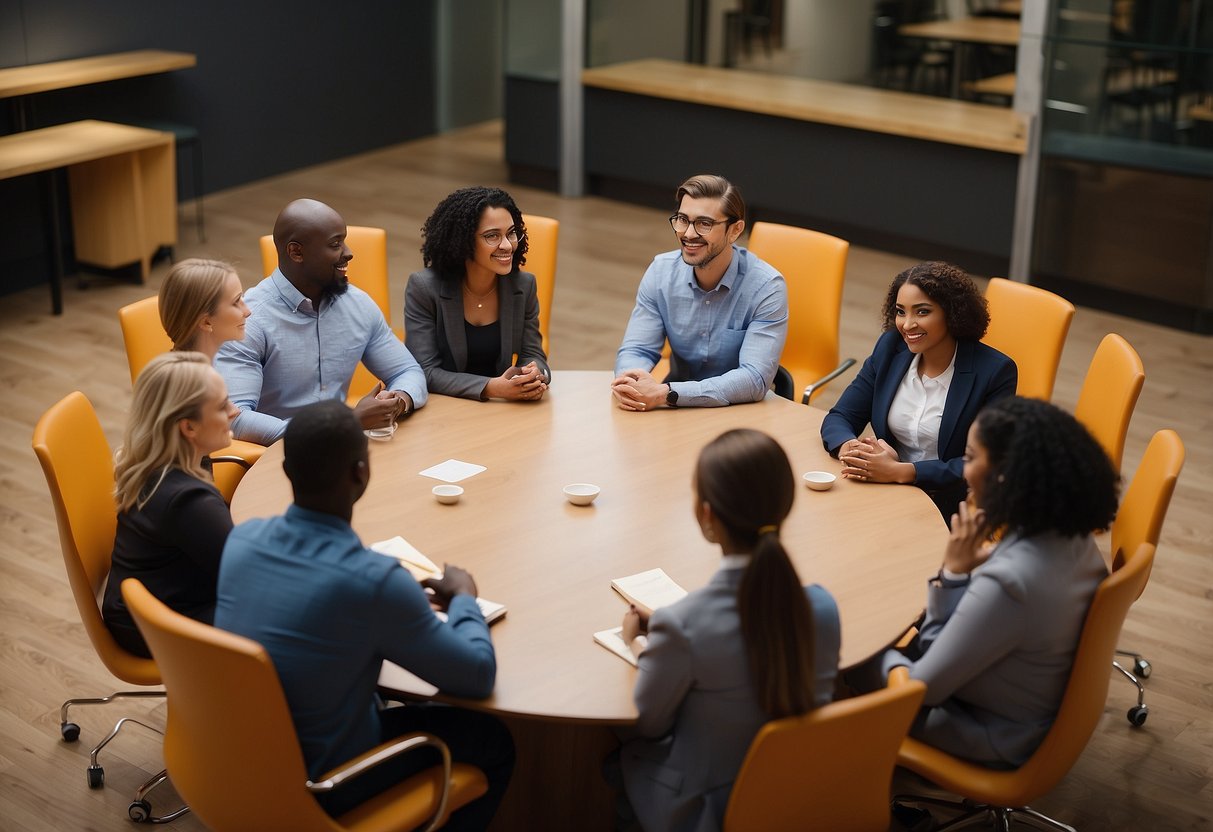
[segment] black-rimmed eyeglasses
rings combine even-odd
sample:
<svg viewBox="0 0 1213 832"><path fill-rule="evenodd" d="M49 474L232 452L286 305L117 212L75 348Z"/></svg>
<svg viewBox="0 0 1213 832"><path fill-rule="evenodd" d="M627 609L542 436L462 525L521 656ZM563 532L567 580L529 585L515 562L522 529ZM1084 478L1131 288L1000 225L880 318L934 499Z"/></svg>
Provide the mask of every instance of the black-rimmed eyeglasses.
<svg viewBox="0 0 1213 832"><path fill-rule="evenodd" d="M668 218L670 225L676 233L683 233L692 225L699 236L708 236L716 225L734 223L735 219L727 218L723 220L714 220L704 217L697 218L692 220L682 213L676 213Z"/></svg>

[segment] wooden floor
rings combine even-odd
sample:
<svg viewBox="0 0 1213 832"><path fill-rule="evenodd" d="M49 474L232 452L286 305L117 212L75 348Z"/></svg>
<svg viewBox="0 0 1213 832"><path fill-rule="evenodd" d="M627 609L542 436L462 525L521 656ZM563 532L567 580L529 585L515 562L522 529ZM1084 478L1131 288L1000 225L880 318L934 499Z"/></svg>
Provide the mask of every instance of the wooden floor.
<svg viewBox="0 0 1213 832"><path fill-rule="evenodd" d="M0 694L0 830L129 830L126 808L135 787L161 764L158 742L137 729L118 738L103 757L108 785L97 792L85 788L86 751L122 711L163 723L163 707L147 704L78 709L84 741L72 746L59 741L58 706L67 696L97 696L116 688L90 649L66 585L50 498L29 442L34 422L49 405L72 390L83 390L96 405L111 443L117 443L130 398L129 378L115 310L154 292L167 269L162 263L146 287L93 279L85 291L68 288L63 317L52 317L45 288L4 296L0 313ZM1131 476L1153 431L1176 427L1187 445L1188 457L1164 532L1151 582L1130 615L1120 643L1141 648L1154 663L1147 696L1152 712L1144 729L1131 729L1123 716L1134 700L1129 685L1113 679L1106 712L1085 755L1061 786L1037 807L1082 829L1196 830L1213 828L1213 490L1213 340L1094 311L1079 309L1064 353L1054 401L1070 408L1097 342L1109 330L1126 335L1144 358L1148 378L1132 424L1124 469ZM506 185L500 124L488 124L297 172L206 198L207 244L195 242L191 211L183 208L180 256L214 256L235 261L247 287L260 278L258 242L288 199L310 195L334 205L350 223L387 227L395 324L402 323L403 286L408 273L419 267L420 228L432 205L456 187L474 183ZM551 337L554 368L611 368L641 274L654 254L674 247L665 212L589 198L569 200L521 188L511 189L524 211L558 217L562 223ZM843 310L842 354L863 359L877 336L877 310L889 279L912 261L894 254L852 248ZM201 829L198 819L176 821L177 830ZM821 400L828 407L842 388L841 383Z"/></svg>

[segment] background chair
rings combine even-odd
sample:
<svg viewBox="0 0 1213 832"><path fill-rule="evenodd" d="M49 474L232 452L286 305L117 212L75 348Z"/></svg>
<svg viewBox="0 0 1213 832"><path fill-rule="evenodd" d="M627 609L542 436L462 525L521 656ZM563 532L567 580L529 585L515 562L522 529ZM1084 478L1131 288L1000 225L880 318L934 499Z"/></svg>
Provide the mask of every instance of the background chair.
<svg viewBox="0 0 1213 832"><path fill-rule="evenodd" d="M926 689L922 682L908 681L903 685L828 704L803 715L772 721L763 726L753 741L734 784L723 823L724 832L800 830L809 828L845 832L883 832L889 827L889 789L898 748L918 710Z"/></svg>
<svg viewBox="0 0 1213 832"><path fill-rule="evenodd" d="M1032 809L1027 804L1052 790L1082 753L1103 712L1110 678L1107 668L1128 609L1144 587L1154 556L1154 546L1146 542L1123 558L1114 572L1099 585L1088 611L1063 699L1053 724L1036 752L1017 770L994 770L956 757L913 738L903 740L897 763L965 799L963 803L919 796L898 795L895 803L941 805L967 812L939 829L953 828L984 815L997 821L999 829L1008 830L1013 816L1026 815L1027 819L1058 830L1075 830ZM890 686L898 687L900 678L890 676Z"/></svg>
<svg viewBox="0 0 1213 832"><path fill-rule="evenodd" d="M559 221L549 217L523 214L523 221L526 228L529 247L525 269L535 274L539 306L539 321L542 338L542 346L550 361L549 330L554 291L559 230Z"/></svg>
<svg viewBox="0 0 1213 832"><path fill-rule="evenodd" d="M414 734L386 743L314 781L309 781L291 715L271 658L258 643L187 618L168 609L136 579L126 579L122 586L123 598L161 667L170 700L164 754L176 788L206 825L217 830L378 830L410 830L432 818L426 829L438 828L451 812L487 792L487 783L481 770L465 764L452 764L445 743L429 734ZM437 747L444 764L419 773L334 820L327 815L311 795L330 791L371 767L421 745ZM143 809L132 803L131 814Z"/></svg>
<svg viewBox="0 0 1213 832"><path fill-rule="evenodd" d="M1157 546L1166 515L1185 457L1185 450L1179 435L1173 430L1162 430L1155 434L1148 445L1133 479L1123 495L1119 509L1111 530L1111 554L1114 568L1119 568L1127 554L1146 544ZM1136 705L1127 711L1127 718L1132 725L1140 727L1148 717L1148 708L1144 701L1144 690L1139 678L1148 678L1152 667L1139 653L1118 649L1114 652L1134 658L1134 672L1130 673L1114 660L1113 667L1136 687L1138 696ZM1144 580L1134 599L1139 596L1145 585Z"/></svg>
<svg viewBox="0 0 1213 832"><path fill-rule="evenodd" d="M991 278L985 294L989 306L990 324L983 342L1011 357L1016 363L1018 370L1017 395L1049 401L1052 394L1061 355L1075 310L1073 304L1052 292L1029 285L1001 278Z"/></svg>
<svg viewBox="0 0 1213 832"><path fill-rule="evenodd" d="M1104 448L1116 469L1120 470L1128 427L1145 379L1144 367L1139 356L1125 338L1110 332L1101 341L1090 364L1073 414L1091 432Z"/></svg>
<svg viewBox="0 0 1213 832"><path fill-rule="evenodd" d="M32 444L44 472L54 507L65 568L82 623L98 657L109 672L125 683L144 686L160 686L161 678L155 662L129 653L118 645L103 621L98 600L110 570L118 514L113 493L114 476L111 451L91 403L81 392L73 392L46 411L35 427ZM72 705L105 704L120 698L165 696L164 690L149 691L120 691L101 698L68 699L61 707L61 735L66 742L75 742L79 738L80 726L67 720ZM100 788L104 783L104 768L98 764L98 754L127 721L137 721L124 718L91 752L88 779L89 788ZM137 799L141 799L164 778L158 774L138 789Z"/></svg>
<svg viewBox="0 0 1213 832"><path fill-rule="evenodd" d="M148 362L157 355L170 351L173 345L164 330L159 317L157 295L120 307L118 314L127 355L132 385ZM246 470L264 453L264 446L235 439L231 445L211 455L214 483L229 505L236 489Z"/></svg>
<svg viewBox="0 0 1213 832"><path fill-rule="evenodd" d="M806 405L828 383L856 363L851 357L839 363L839 328L842 294L849 243L833 236L806 229L758 221L752 228L748 245L750 251L773 266L786 279L789 305L788 335L780 363L792 377L794 389L803 391L801 399Z"/></svg>

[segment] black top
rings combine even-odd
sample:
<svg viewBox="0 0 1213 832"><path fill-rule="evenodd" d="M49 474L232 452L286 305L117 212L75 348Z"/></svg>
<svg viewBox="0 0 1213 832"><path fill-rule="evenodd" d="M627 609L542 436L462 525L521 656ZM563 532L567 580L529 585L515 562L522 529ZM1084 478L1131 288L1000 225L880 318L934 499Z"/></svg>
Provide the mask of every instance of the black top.
<svg viewBox="0 0 1213 832"><path fill-rule="evenodd" d="M126 577L139 578L153 595L175 611L208 624L213 621L220 559L226 539L233 526L229 509L215 487L178 469L171 469L143 508L134 507L119 514L111 568L102 606L103 618L119 645L128 651L149 658L150 652L123 602L120 586ZM158 472L150 479L155 482Z"/></svg>
<svg viewBox="0 0 1213 832"><path fill-rule="evenodd" d="M465 336L467 344L467 363L465 372L475 375L493 377L498 375L496 368L501 350L501 325L499 320L481 326L473 325L465 320Z"/></svg>

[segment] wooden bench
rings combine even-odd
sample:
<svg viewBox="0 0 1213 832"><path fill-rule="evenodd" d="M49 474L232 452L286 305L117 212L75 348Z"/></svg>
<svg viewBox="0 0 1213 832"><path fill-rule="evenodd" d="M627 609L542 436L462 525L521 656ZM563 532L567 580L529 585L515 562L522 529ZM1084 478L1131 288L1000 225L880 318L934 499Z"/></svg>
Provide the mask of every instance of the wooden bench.
<svg viewBox="0 0 1213 832"><path fill-rule="evenodd" d="M1016 85L1016 75L1012 73L1007 73L965 82L963 85L966 91L978 96L997 96L1009 99L1014 97Z"/></svg>

